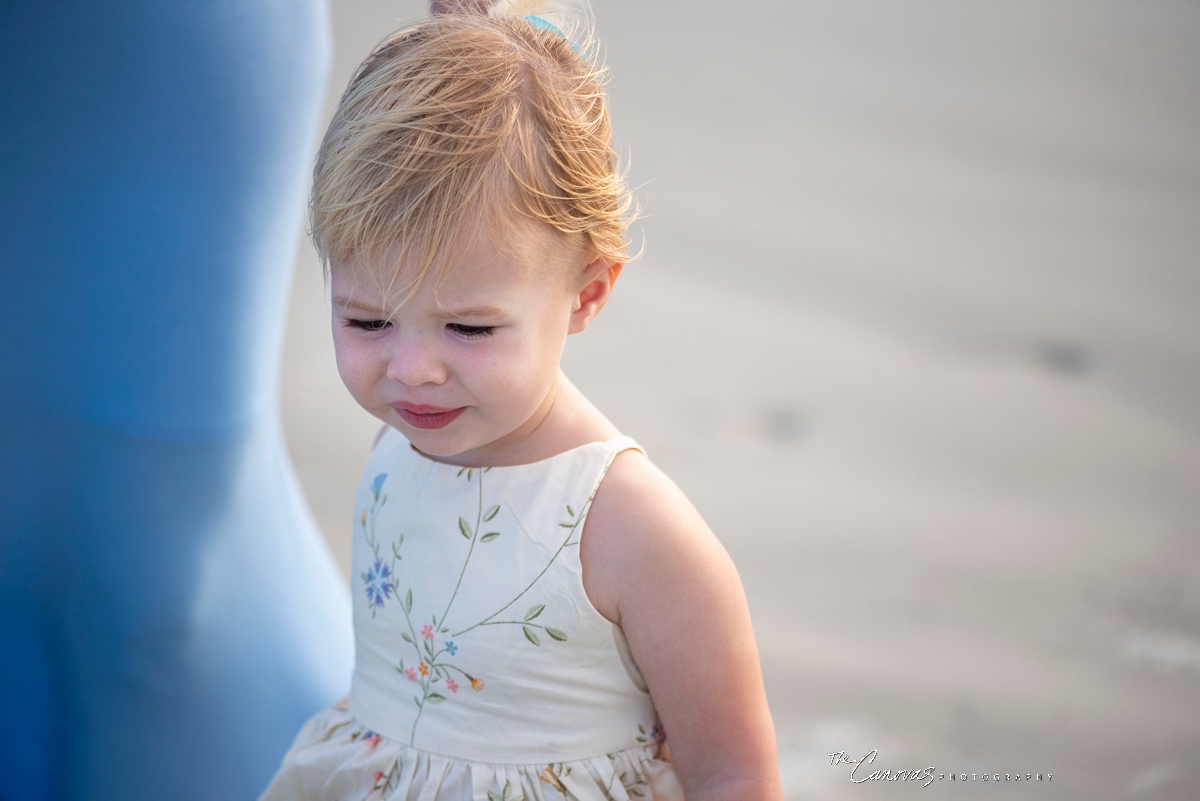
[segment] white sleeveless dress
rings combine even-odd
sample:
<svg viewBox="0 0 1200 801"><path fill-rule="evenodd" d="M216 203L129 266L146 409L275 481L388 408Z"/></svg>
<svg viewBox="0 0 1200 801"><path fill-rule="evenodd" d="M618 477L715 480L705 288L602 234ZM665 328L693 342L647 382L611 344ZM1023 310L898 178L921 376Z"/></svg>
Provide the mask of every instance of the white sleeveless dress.
<svg viewBox="0 0 1200 801"><path fill-rule="evenodd" d="M389 428L368 459L355 504L352 583L357 662L349 698L317 714L301 729L262 801L289 799L485 801L683 799L671 765L657 757L663 736L647 688L629 653L621 630L595 610L583 590L579 540L593 495L616 454L638 445L626 437L588 444L528 465L471 469L435 462L417 453L401 434Z"/></svg>

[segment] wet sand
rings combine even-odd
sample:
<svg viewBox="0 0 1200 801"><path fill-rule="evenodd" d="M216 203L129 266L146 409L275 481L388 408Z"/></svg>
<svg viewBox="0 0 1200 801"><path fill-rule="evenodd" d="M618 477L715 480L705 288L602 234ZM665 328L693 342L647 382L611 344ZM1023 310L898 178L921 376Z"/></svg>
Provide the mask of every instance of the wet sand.
<svg viewBox="0 0 1200 801"><path fill-rule="evenodd" d="M781 765L789 799L947 797L1188 799L1200 796L1200 431L1200 5L1166 2L772 3L747 12L698 4L688 20L650 4L597 2L596 13L613 69L613 119L645 209L645 257L627 269L610 306L590 331L569 341L565 369L690 495L733 554L747 587L779 737ZM334 367L319 267L306 244L298 262L283 377L283 413L294 460L317 517L343 567L347 564L353 488L377 425L343 392ZM359 58L394 22L419 15L421 5L338 1L334 10L336 95ZM936 767L933 785L850 781L850 765L830 766L830 751L856 758L874 749L878 756L867 770Z"/></svg>

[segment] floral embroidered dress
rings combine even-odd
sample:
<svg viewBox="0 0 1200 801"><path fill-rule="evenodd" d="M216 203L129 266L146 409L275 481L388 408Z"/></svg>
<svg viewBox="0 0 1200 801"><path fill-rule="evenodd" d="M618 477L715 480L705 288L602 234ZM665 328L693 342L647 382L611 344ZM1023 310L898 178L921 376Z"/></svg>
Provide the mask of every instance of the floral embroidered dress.
<svg viewBox="0 0 1200 801"><path fill-rule="evenodd" d="M657 757L662 736L647 688L631 658L621 631L594 608L583 590L579 539L595 491L616 454L638 445L626 437L588 444L529 465L468 469L436 462L418 454L398 432L389 428L369 458L356 498L352 580L357 662L349 698L319 713L302 728L262 801L289 799L486 801L683 799L671 765Z"/></svg>

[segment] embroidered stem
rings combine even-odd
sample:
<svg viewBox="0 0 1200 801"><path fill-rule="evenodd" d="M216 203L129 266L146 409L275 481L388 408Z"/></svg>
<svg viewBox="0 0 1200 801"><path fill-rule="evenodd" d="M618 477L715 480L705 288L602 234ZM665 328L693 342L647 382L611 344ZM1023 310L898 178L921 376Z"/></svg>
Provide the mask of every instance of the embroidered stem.
<svg viewBox="0 0 1200 801"><path fill-rule="evenodd" d="M594 495L588 498L575 520L569 524L565 523L559 524L568 529L567 536L543 568L531 582L505 605L481 621L452 635L453 637L457 637L480 626L489 624L493 619L513 605L531 589L532 589L549 569L564 549L568 546L585 516L586 511L590 506Z"/></svg>
<svg viewBox="0 0 1200 801"><path fill-rule="evenodd" d="M478 476L479 499L478 501L477 518L472 535L469 551L461 570L454 590L440 619L444 625L451 607L459 590L477 540L482 521L483 509L483 496L482 477L485 471L481 470Z"/></svg>

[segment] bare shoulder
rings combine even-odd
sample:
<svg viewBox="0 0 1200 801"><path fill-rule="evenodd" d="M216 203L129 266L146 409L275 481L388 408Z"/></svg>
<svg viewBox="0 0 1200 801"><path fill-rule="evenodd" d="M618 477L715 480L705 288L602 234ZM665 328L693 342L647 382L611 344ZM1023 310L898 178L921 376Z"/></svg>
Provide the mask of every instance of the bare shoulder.
<svg viewBox="0 0 1200 801"><path fill-rule="evenodd" d="M587 518L581 544L585 589L594 606L612 622L621 623L622 616L635 601L639 587L662 587L665 580L699 571L705 573L733 571L733 566L723 547L685 494L666 474L639 451L628 449L617 456L597 491Z"/></svg>
<svg viewBox="0 0 1200 801"><path fill-rule="evenodd" d="M682 491L642 454L628 451L618 456L595 496L581 541L584 589L600 613L621 627L634 659L644 677L666 731L672 759L687 798L782 800L774 738L746 597L732 559Z"/></svg>

